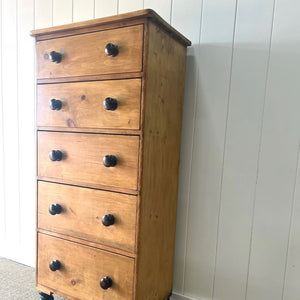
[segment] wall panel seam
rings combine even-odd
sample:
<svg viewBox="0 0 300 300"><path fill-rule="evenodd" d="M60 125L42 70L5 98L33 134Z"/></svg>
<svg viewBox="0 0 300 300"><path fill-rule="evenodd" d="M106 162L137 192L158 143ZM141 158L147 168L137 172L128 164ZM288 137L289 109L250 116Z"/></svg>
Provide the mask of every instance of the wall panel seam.
<svg viewBox="0 0 300 300"><path fill-rule="evenodd" d="M294 184L293 193L293 199L291 209L290 218L289 231L287 245L285 263L284 274L282 292L282 300L284 299L284 295L286 282L286 276L287 270L288 256L290 247L291 235L291 230L293 222L293 213L295 205L296 200L295 198L296 194L297 180L299 173L299 166L300 146L300 142L298 146L298 151L296 163L296 168Z"/></svg>
<svg viewBox="0 0 300 300"><path fill-rule="evenodd" d="M18 239L19 237L19 243L21 240L21 204L20 183L20 133L20 124L19 119L20 121L19 104L19 56L18 58L19 52L19 32L18 25L19 27L18 14L18 9L19 5L18 4L18 0L16 0L16 84L17 88L16 92L17 110L17 126L18 130L17 134L18 148L18 172L17 176L18 192L18 215L19 225L18 223L19 230L19 234Z"/></svg>
<svg viewBox="0 0 300 300"><path fill-rule="evenodd" d="M4 133L3 110L3 54L2 56L3 50L3 44L2 40L3 34L3 23L2 25L3 16L2 18L3 13L2 0L0 0L0 13L1 19L0 23L1 29L0 27L1 33L1 45L0 43L1 51L0 50L1 54L0 60L1 60L0 66L1 78L1 84L0 82L1 88L1 110L2 120L1 118L2 124L2 129L1 127L2 133L2 138L4 137ZM2 190L3 198L3 205L4 217L3 219L4 225L3 229L4 233L4 239L6 239L6 213L5 215L6 207L5 187L5 179L4 174L5 176L5 172L4 145L4 139L1 146L2 148L2 154L3 152L2 160L3 168L1 171L3 175L3 183L2 181L3 187L3 192Z"/></svg>
<svg viewBox="0 0 300 300"><path fill-rule="evenodd" d="M93 19L95 19L95 12L96 0L94 0L93 9Z"/></svg>
<svg viewBox="0 0 300 300"><path fill-rule="evenodd" d="M172 22L172 18L173 4L173 0L171 0L170 5L170 25Z"/></svg>
<svg viewBox="0 0 300 300"><path fill-rule="evenodd" d="M193 125L193 129L191 145L191 157L189 165L189 170L190 170L188 179L189 185L187 199L187 209L185 218L186 222L185 231L185 245L184 249L183 268L183 277L182 290L184 295L185 293L185 280L187 269L186 264L187 252L187 248L188 244L187 242L189 233L188 230L188 223L189 217L188 219L190 208L190 201L191 183L192 169L192 165L194 149L194 144L195 136L196 132L195 127L197 108L197 102L199 99L199 85L200 75L199 60L196 69L196 84L195 88L196 92L194 104ZM199 49L197 54L200 59L200 46L202 29L203 13L203 6L204 0L202 0L201 5L201 11L199 23L199 35L198 39Z"/></svg>
<svg viewBox="0 0 300 300"><path fill-rule="evenodd" d="M36 0L33 0L33 28L36 29L35 19L36 11Z"/></svg>
<svg viewBox="0 0 300 300"><path fill-rule="evenodd" d="M72 0L72 23L74 23L74 0Z"/></svg>
<svg viewBox="0 0 300 300"><path fill-rule="evenodd" d="M53 1L55 0L52 0L51 3L52 7L51 8L51 14L52 12L51 21L52 19L51 23L52 22L51 26L53 26L54 22L54 17L53 19L54 13L54 2Z"/></svg>
<svg viewBox="0 0 300 300"><path fill-rule="evenodd" d="M254 198L252 210L251 230L249 247L248 262L248 268L246 280L245 299L246 300L247 299L249 274L251 258L252 250L253 233L254 223L254 217L256 204L256 200L257 186L259 174L259 169L261 156L262 144L263 137L264 119L265 109L267 90L269 73L270 71L270 61L272 45L273 32L274 26L275 4L276 0L273 1L273 5L271 32L270 34L269 45L267 63L267 67L265 79L264 98L263 108L262 112L261 125L259 141L259 145L257 165L256 179L254 193Z"/></svg>
<svg viewBox="0 0 300 300"><path fill-rule="evenodd" d="M212 295L212 299L214 299L215 288L216 274L217 259L218 255L219 235L220 220L221 212L222 201L223 181L224 170L225 158L226 150L227 132L228 124L229 112L230 100L231 92L232 76L233 64L234 50L235 38L236 30L237 16L238 6L239 0L236 0L235 6L234 23L232 41L231 52L230 73L228 86L227 103L227 111L225 127L225 131L223 145L222 170L221 168L220 192L219 195L219 203L218 208L219 206L218 216L217 223L218 221L217 229L215 253L214 270L213 274Z"/></svg>

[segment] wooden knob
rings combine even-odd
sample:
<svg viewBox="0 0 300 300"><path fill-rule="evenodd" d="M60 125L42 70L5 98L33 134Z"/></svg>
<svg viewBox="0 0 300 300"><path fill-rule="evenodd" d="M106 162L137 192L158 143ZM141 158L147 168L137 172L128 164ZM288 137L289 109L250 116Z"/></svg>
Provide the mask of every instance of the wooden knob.
<svg viewBox="0 0 300 300"><path fill-rule="evenodd" d="M59 260L54 260L50 262L49 265L50 270L54 272L60 269L61 268L61 264Z"/></svg>
<svg viewBox="0 0 300 300"><path fill-rule="evenodd" d="M103 105L106 110L110 110L113 111L117 109L118 105L118 103L116 99L109 97L108 97L104 100Z"/></svg>
<svg viewBox="0 0 300 300"><path fill-rule="evenodd" d="M100 280L100 284L101 288L106 290L107 289L111 287L112 285L112 279L109 277L107 276L105 277Z"/></svg>
<svg viewBox="0 0 300 300"><path fill-rule="evenodd" d="M62 102L61 100L51 99L49 103L49 106L51 110L60 110L62 107Z"/></svg>
<svg viewBox="0 0 300 300"><path fill-rule="evenodd" d="M52 215L60 214L62 212L62 208L61 205L57 204L51 204L49 207L49 213Z"/></svg>
<svg viewBox="0 0 300 300"><path fill-rule="evenodd" d="M114 224L115 220L114 216L111 214L106 214L108 215L104 215L102 218L102 224L105 226L110 226Z"/></svg>
<svg viewBox="0 0 300 300"><path fill-rule="evenodd" d="M53 62L58 63L60 63L62 59L62 54L58 52L55 51L51 51L49 55L49 59Z"/></svg>
<svg viewBox="0 0 300 300"><path fill-rule="evenodd" d="M118 55L119 51L118 46L111 43L110 43L106 45L105 49L105 53L109 56L114 57Z"/></svg>
<svg viewBox="0 0 300 300"><path fill-rule="evenodd" d="M104 166L107 167L113 167L117 164L117 160L116 156L112 155L106 155L105 157L104 155L103 162Z"/></svg>
<svg viewBox="0 0 300 300"><path fill-rule="evenodd" d="M49 157L51 161L61 161L63 156L62 152L59 150L53 150L49 153Z"/></svg>

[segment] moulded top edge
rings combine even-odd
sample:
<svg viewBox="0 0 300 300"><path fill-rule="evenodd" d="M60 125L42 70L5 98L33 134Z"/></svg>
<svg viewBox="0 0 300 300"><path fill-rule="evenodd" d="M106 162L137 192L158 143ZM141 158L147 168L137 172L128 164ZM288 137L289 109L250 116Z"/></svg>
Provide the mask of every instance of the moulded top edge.
<svg viewBox="0 0 300 300"><path fill-rule="evenodd" d="M150 9L145 9L136 11L102 18L94 19L87 21L78 22L69 24L40 29L30 31L32 36L36 37L48 34L70 31L77 29L113 24L113 23L122 22L140 19L147 18L157 23L176 38L179 41L187 47L191 45L191 41L186 38L158 15L154 10Z"/></svg>

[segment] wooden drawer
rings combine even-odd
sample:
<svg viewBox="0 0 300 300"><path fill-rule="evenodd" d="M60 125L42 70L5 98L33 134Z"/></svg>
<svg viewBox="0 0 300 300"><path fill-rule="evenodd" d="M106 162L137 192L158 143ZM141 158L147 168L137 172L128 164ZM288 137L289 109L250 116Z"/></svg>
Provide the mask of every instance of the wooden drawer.
<svg viewBox="0 0 300 300"><path fill-rule="evenodd" d="M77 184L86 183L125 188L137 190L138 163L139 157L139 136L133 136L109 135L99 134L77 133L49 132L40 131L38 134L38 176L73 181ZM117 159L117 164L113 167L105 167L103 163L103 157L107 155L114 155ZM51 161L48 154L53 150L58 150L63 153L63 157L61 161Z"/></svg>
<svg viewBox="0 0 300 300"><path fill-rule="evenodd" d="M127 27L97 32L47 40L37 42L37 79L55 78L75 76L81 76L103 74L121 73L128 72L138 72L142 71L143 39L143 25L136 25ZM105 52L105 48L108 43L112 43L118 46L119 50L118 55L114 57L108 56ZM61 52L63 56L60 63L53 62L48 58L51 51Z"/></svg>
<svg viewBox="0 0 300 300"><path fill-rule="evenodd" d="M52 289L57 290L67 295L76 295L77 299L104 300L109 300L132 299L133 295L133 284L134 260L129 258L83 245L38 233L38 266L37 279L38 283ZM100 280L107 276L112 279L112 286L105 290L100 287ZM49 267L49 263L54 260L58 260L61 264L61 269L52 272Z"/></svg>
<svg viewBox="0 0 300 300"><path fill-rule="evenodd" d="M74 127L81 128L105 128L128 129L140 129L140 109L141 87L141 79L130 79L128 80L122 80L102 81L39 85L38 88L38 107L37 122L38 126L52 126L64 128ZM114 110L106 110L103 105L103 101L108 97L117 100L117 108ZM61 101L62 105L61 109L57 110L50 109L49 103L51 99L55 99Z"/></svg>
<svg viewBox="0 0 300 300"><path fill-rule="evenodd" d="M107 192L99 190L77 187L61 184L50 183L38 181L38 227L43 229L84 239L94 242L117 248L132 252L135 252L136 209L136 197L118 193ZM110 226L104 226L102 223L102 217L109 214L114 215L114 224ZM53 215L49 214L49 206L53 204L59 204L62 209L61 213Z"/></svg>

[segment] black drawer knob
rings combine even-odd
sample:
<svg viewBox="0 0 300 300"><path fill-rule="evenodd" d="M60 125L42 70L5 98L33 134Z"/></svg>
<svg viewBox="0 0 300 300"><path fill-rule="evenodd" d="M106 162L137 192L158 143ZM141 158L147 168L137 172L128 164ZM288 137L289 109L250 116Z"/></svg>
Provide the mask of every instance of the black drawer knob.
<svg viewBox="0 0 300 300"><path fill-rule="evenodd" d="M102 218L102 224L105 226L110 226L114 224L115 220L114 216L111 214L106 214L108 215L104 215Z"/></svg>
<svg viewBox="0 0 300 300"><path fill-rule="evenodd" d="M59 150L53 150L49 153L49 157L51 161L61 161L63 156L62 152Z"/></svg>
<svg viewBox="0 0 300 300"><path fill-rule="evenodd" d="M116 99L109 97L108 97L104 100L103 105L105 109L105 110L109 110L113 111L117 109L118 105L118 103Z"/></svg>
<svg viewBox="0 0 300 300"><path fill-rule="evenodd" d="M107 289L111 287L112 285L112 279L109 277L107 276L105 277L100 280L100 284L101 288L106 290Z"/></svg>
<svg viewBox="0 0 300 300"><path fill-rule="evenodd" d="M103 157L103 163L105 167L113 167L117 164L117 160L116 156L112 155L107 155Z"/></svg>
<svg viewBox="0 0 300 300"><path fill-rule="evenodd" d="M62 208L61 205L57 204L51 204L49 207L49 213L52 215L60 214L62 212Z"/></svg>
<svg viewBox="0 0 300 300"><path fill-rule="evenodd" d="M49 55L49 59L53 62L58 63L60 63L62 59L62 54L58 52L55 51L51 51Z"/></svg>
<svg viewBox="0 0 300 300"><path fill-rule="evenodd" d="M54 260L50 262L49 266L50 270L54 272L60 269L61 268L61 264L59 260Z"/></svg>
<svg viewBox="0 0 300 300"><path fill-rule="evenodd" d="M55 99L51 99L49 103L50 109L53 110L60 110L62 107L62 101L60 100Z"/></svg>
<svg viewBox="0 0 300 300"><path fill-rule="evenodd" d="M118 46L111 43L110 43L106 45L105 49L105 53L109 56L114 57L118 55L119 51Z"/></svg>

